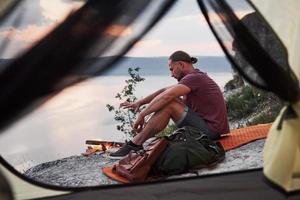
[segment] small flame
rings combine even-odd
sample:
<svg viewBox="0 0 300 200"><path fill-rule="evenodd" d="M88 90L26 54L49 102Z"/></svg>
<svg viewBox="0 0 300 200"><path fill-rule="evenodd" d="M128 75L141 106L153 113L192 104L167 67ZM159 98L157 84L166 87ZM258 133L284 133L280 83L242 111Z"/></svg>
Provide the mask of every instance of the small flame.
<svg viewBox="0 0 300 200"><path fill-rule="evenodd" d="M100 151L104 151L104 152L109 149L116 147L121 147L121 144L116 143L112 142L104 142L104 143L97 145L91 145L87 147L90 148L94 150Z"/></svg>

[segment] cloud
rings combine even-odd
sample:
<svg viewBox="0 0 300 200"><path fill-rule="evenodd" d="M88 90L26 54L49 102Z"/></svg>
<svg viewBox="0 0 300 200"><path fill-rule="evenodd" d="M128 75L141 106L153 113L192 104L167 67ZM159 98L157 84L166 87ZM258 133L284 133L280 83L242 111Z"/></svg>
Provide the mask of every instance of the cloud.
<svg viewBox="0 0 300 200"><path fill-rule="evenodd" d="M40 39L50 31L53 26L43 25L44 26L38 25L28 25L28 26L20 28L16 28L12 27L8 29L0 31L0 43L6 41L9 43L4 52L1 52L1 57L4 58L12 58L31 47Z"/></svg>
<svg viewBox="0 0 300 200"><path fill-rule="evenodd" d="M11 26L1 30L0 33L0 37L11 40L28 43L32 43L43 37L45 35L55 27L57 23L53 23L54 21L58 21L63 20L66 15L68 15L71 10L79 7L84 2L78 2L67 3L60 0L40 0L40 6L39 10L43 10L39 13L36 6L33 6L33 10L35 14L42 14L46 19L52 20L52 23L42 23L38 23L39 19L38 18L42 17L39 15L34 16L32 15L24 15L31 19L30 23L27 23L21 27L17 27ZM27 3L26 5L24 3L23 7L26 6L34 5L36 4L31 4ZM37 21L31 21L34 17Z"/></svg>
<svg viewBox="0 0 300 200"><path fill-rule="evenodd" d="M146 40L142 40L136 43L134 47L137 48L145 48L154 47L158 47L162 44L162 40L158 39L144 39Z"/></svg>
<svg viewBox="0 0 300 200"><path fill-rule="evenodd" d="M204 22L205 21L203 15L201 14L192 14L194 15L190 15L178 16L172 17L167 20L167 21L171 22L169 21L175 21L177 23L181 21L183 22L187 22L191 21L200 20Z"/></svg>
<svg viewBox="0 0 300 200"><path fill-rule="evenodd" d="M0 43L7 41L8 43L5 50L0 57L11 58L15 56L25 50L31 47L40 39L48 33L60 22L73 10L78 8L83 5L84 2L77 1L55 0L33 0L24 0L19 5L15 11L1 24L0 31ZM20 19L18 24L14 23L16 19Z"/></svg>
<svg viewBox="0 0 300 200"><path fill-rule="evenodd" d="M22 28L32 24L39 25L44 25L49 23L50 21L43 16L41 10L39 3L39 1L35 0L34 1L30 0L24 0L19 3L18 4L10 14L4 18L1 22L0 30L3 30L11 28L11 27Z"/></svg>
<svg viewBox="0 0 300 200"><path fill-rule="evenodd" d="M247 10L242 10L235 12L235 15L240 19L244 17L246 15L254 12L254 10L249 10L251 9Z"/></svg>
<svg viewBox="0 0 300 200"><path fill-rule="evenodd" d="M222 17L222 14L219 14L214 12L210 12L209 14L209 18L212 23L220 23L222 19L219 17ZM238 10L233 13L239 18L237 19L240 19L246 15L251 13L254 11L252 10L248 9L250 10Z"/></svg>
<svg viewBox="0 0 300 200"><path fill-rule="evenodd" d="M206 20L202 14L200 13L198 14L194 14L177 16L171 17L166 20L168 24L169 23L175 23L179 25L179 24L188 23L196 23L197 26L202 25L208 26ZM234 14L240 19L246 15L250 13L254 12L254 10L249 8L250 9L240 10L234 10ZM220 22L220 16L223 16L215 12L208 12L209 18L213 23L216 22Z"/></svg>
<svg viewBox="0 0 300 200"><path fill-rule="evenodd" d="M84 2L78 1L75 2L73 1L69 3L66 2L62 0L40 0L40 6L42 10L42 15L46 18L52 21L62 21L70 12L79 8L83 5Z"/></svg>
<svg viewBox="0 0 300 200"><path fill-rule="evenodd" d="M179 50L183 50L188 52L189 54L197 56L202 55L200 56L209 55L223 55L223 51L221 49L219 45L216 41L209 41L205 43L184 43L186 42L164 45L166 44L162 42L164 41L154 40L150 40L146 41L144 41L138 42L142 44L143 45L136 45L128 54L128 56L144 57L147 56L168 56L175 51ZM148 47L146 46L149 45Z"/></svg>
<svg viewBox="0 0 300 200"><path fill-rule="evenodd" d="M29 43L31 43L39 39L46 34L49 30L49 26L44 25L44 26L33 25L29 25L21 29L18 29L13 27L7 30L1 31L0 32L0 36L7 39L19 41Z"/></svg>
<svg viewBox="0 0 300 200"><path fill-rule="evenodd" d="M130 27L122 25L112 25L106 30L106 34L108 34L115 37L124 36L122 37L127 36L128 36L132 34L132 29Z"/></svg>

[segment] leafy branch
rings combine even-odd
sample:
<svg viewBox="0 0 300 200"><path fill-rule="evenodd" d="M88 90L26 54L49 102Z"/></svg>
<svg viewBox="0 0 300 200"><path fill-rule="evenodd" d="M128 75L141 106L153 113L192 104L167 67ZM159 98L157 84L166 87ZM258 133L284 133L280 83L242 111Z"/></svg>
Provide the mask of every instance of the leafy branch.
<svg viewBox="0 0 300 200"><path fill-rule="evenodd" d="M106 106L109 112L114 112L114 120L118 122L118 126L117 124L116 129L122 132L126 135L128 135L132 137L136 135L132 128L132 125L136 119L137 115L134 111L130 109L126 109L126 110L119 107L117 109L113 106L109 104L106 105ZM145 79L140 76L139 73L140 67L135 67L137 68L128 68L128 73L130 77L129 79L125 80L126 85L123 87L122 91L116 94L115 98L121 101L133 102L137 100L136 96L134 94L135 89L137 84L145 80ZM141 107L140 110L142 110L146 107Z"/></svg>

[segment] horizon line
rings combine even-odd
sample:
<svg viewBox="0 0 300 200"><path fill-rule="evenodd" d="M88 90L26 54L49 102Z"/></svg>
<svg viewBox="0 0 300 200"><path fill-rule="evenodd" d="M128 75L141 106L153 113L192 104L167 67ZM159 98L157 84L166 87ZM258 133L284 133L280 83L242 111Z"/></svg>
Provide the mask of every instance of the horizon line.
<svg viewBox="0 0 300 200"><path fill-rule="evenodd" d="M168 56L164 56L166 55L162 56L134 56L124 55L120 57L135 58L161 58L170 57ZM227 57L224 55L192 55L195 57ZM92 58L100 58L113 57L117 57L115 56L104 56L102 57L89 57ZM16 57L14 58L0 58L1 59L17 59L20 57Z"/></svg>

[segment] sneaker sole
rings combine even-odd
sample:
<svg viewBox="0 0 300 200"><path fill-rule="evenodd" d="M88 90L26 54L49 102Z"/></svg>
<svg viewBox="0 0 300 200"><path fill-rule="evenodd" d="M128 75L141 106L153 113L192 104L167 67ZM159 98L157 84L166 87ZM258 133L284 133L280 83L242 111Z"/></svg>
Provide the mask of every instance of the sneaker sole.
<svg viewBox="0 0 300 200"><path fill-rule="evenodd" d="M119 160L125 157L126 156L113 156L107 155L106 157L111 159L114 160Z"/></svg>

